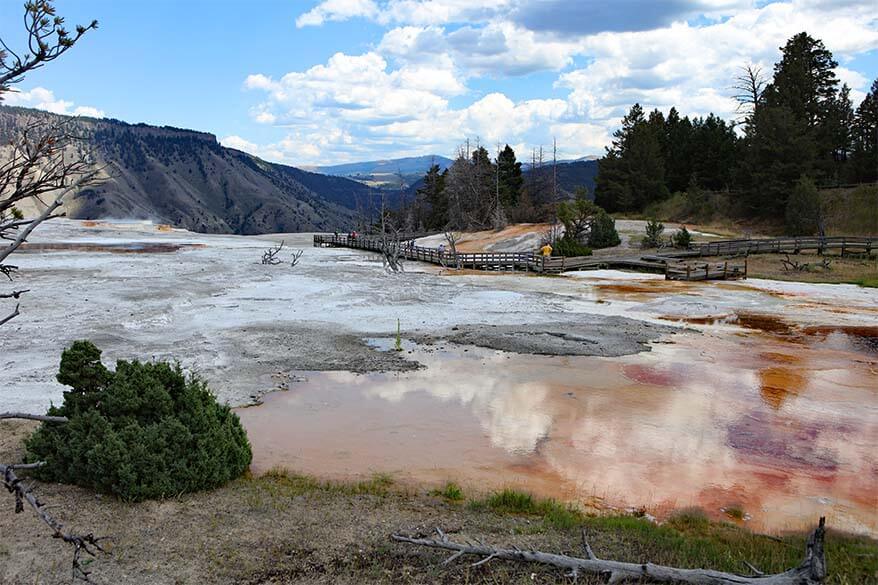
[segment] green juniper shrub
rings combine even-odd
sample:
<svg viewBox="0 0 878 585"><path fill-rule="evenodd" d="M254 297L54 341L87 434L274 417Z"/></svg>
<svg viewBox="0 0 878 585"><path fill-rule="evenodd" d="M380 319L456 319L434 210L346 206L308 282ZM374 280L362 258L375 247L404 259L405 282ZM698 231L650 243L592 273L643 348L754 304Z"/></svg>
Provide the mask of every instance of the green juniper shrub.
<svg viewBox="0 0 878 585"><path fill-rule="evenodd" d="M646 235L642 240L641 244L643 248L657 248L660 246L664 229L664 224L655 219L651 219L647 221L646 230Z"/></svg>
<svg viewBox="0 0 878 585"><path fill-rule="evenodd" d="M793 236L809 236L817 233L821 220L820 196L814 181L804 175L799 180L791 192L786 205L785 216L787 234Z"/></svg>
<svg viewBox="0 0 878 585"><path fill-rule="evenodd" d="M89 341L77 341L63 352L57 380L72 389L65 392L63 405L49 408L48 415L69 417L68 423L44 423L26 442L28 460L47 462L34 473L40 479L81 485L134 501L171 496L186 492L215 488L239 476L247 469L252 457L246 434L238 418L227 405L219 405L203 380L194 375L184 376L179 364L118 361L115 372L109 371L100 361L101 351Z"/></svg>
<svg viewBox="0 0 878 585"><path fill-rule="evenodd" d="M588 245L593 249L597 249L613 247L620 245L621 240L615 227L615 221L607 212L602 209L598 208L592 221L591 228L588 239Z"/></svg>
<svg viewBox="0 0 878 585"><path fill-rule="evenodd" d="M592 253L592 249L571 238L565 236L556 240L552 251L552 255L557 256L569 257L586 256L590 256Z"/></svg>
<svg viewBox="0 0 878 585"><path fill-rule="evenodd" d="M685 226L681 226L679 230L675 232L672 238L674 247L682 249L688 249L691 244L691 235Z"/></svg>

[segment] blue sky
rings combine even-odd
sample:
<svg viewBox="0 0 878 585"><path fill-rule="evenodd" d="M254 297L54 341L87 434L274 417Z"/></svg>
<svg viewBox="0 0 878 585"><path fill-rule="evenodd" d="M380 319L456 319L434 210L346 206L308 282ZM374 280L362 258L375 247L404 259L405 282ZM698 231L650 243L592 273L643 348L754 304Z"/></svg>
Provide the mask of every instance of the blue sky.
<svg viewBox="0 0 878 585"><path fill-rule="evenodd" d="M634 102L666 110L673 105L686 114L735 116L731 86L739 66L753 62L769 73L784 40L802 29L823 40L839 62L838 76L851 85L856 103L878 75L878 11L871 0L792 0L772 3L743 0L622 0L599 2L592 0L192 0L57 0L58 11L71 24L98 19L101 26L59 61L31 74L5 103L203 130L216 134L223 143L278 162L306 165L435 153L449 156L466 137L491 145L507 141L526 159L531 148L557 141L564 158L601 153L624 112ZM13 45L21 39L21 2L8 0L0 4L0 35Z"/></svg>

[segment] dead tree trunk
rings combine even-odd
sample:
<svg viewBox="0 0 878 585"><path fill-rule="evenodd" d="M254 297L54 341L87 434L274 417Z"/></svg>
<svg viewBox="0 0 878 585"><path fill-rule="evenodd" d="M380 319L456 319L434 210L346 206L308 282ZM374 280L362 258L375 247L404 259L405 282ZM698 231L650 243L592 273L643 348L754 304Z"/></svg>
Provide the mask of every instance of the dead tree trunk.
<svg viewBox="0 0 878 585"><path fill-rule="evenodd" d="M808 538L804 559L799 566L777 574L756 574L748 576L705 569L687 569L644 563L634 563L600 559L594 554L583 532L583 542L586 558L528 550L498 548L481 543L460 543L452 541L437 527L438 539L418 538L395 534L391 536L394 541L452 551L453 555L446 560L446 564L465 555L472 555L483 557L472 566L478 566L497 559L545 564L568 570L575 581L582 574L600 575L608 579L609 584L628 582L679 583L694 585L812 585L822 582L826 576L826 567L824 551L825 519L821 516L818 526Z"/></svg>

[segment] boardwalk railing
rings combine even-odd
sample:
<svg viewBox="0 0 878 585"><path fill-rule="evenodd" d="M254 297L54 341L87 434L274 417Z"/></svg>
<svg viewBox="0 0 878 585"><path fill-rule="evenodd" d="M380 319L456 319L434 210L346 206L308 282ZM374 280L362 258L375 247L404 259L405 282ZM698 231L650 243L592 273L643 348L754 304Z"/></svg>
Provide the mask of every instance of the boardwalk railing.
<svg viewBox="0 0 878 585"><path fill-rule="evenodd" d="M695 267L687 269L677 258L669 256L599 257L586 256L576 257L547 257L529 252L492 252L456 253L415 245L412 239L400 242L400 254L404 259L421 261L457 269L536 272L547 274L557 274L568 271L603 269L618 269L665 274L667 279L694 280L746 277L746 264L738 265L722 264L706 268ZM381 252L383 247L382 238L374 236L322 235L314 235L314 247L341 247Z"/></svg>
<svg viewBox="0 0 878 585"><path fill-rule="evenodd" d="M827 237L795 237L764 239L745 239L716 241L707 243L697 243L690 246L690 250L697 252L700 256L727 256L766 253L792 253L796 254L808 251L813 251L819 254L837 250L843 255L854 254L860 254L869 255L878 251L878 237L840 236L831 236Z"/></svg>
<svg viewBox="0 0 878 585"><path fill-rule="evenodd" d="M404 259L421 261L439 265L461 269L516 271L532 271L537 272L554 271L553 258L545 258L540 255L528 252L499 252L453 253L449 251L441 251L437 248L432 248L414 245L414 240L400 241L400 254ZM374 236L322 235L318 234L314 236L314 247L341 247L381 252L383 247L382 238Z"/></svg>

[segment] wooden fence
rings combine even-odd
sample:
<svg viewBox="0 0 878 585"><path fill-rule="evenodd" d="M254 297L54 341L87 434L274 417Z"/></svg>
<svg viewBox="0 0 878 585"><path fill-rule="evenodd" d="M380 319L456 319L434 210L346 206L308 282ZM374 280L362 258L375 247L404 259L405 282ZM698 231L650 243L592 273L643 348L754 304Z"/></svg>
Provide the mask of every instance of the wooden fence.
<svg viewBox="0 0 878 585"><path fill-rule="evenodd" d="M723 268L701 268L702 265L687 269L685 265L679 264L679 257L667 255L604 257L583 256L579 257L547 257L529 252L492 252L458 253L415 245L413 239L400 242L400 254L404 259L422 261L451 268L493 271L527 272L554 274L570 271L604 269L618 269L665 274L667 279L684 280L696 280L746 277L746 264L726 264ZM341 247L381 252L383 247L382 238L374 236L322 235L314 235L314 247ZM698 252L686 252L691 257Z"/></svg>
<svg viewBox="0 0 878 585"><path fill-rule="evenodd" d="M783 238L726 240L704 243L697 243L690 246L690 250L696 252L701 256L732 256L763 253L790 253L797 254L802 252L811 251L821 254L831 251L838 251L843 255L855 254L869 255L874 252L878 253L878 238L874 237L844 236L832 236L830 237L791 237Z"/></svg>

